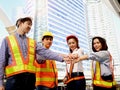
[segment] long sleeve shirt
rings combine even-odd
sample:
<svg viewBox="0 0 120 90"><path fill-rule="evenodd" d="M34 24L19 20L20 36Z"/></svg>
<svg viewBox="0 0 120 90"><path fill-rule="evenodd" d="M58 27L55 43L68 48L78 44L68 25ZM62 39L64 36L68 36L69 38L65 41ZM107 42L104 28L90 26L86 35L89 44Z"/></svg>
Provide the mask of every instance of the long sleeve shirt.
<svg viewBox="0 0 120 90"><path fill-rule="evenodd" d="M10 51L10 47L9 49L8 43L6 39L7 38L5 38L2 43L1 45L0 52L0 86L4 85L3 84L4 74L5 74L4 70L6 66L12 63L12 56L11 58L12 53ZM52 60L56 60L62 62L63 61L63 57L58 55L57 53L47 49L41 46L41 44L37 43L36 46L35 50L36 54L40 55L44 61L45 60L49 59ZM22 53L24 57L25 59L27 55L28 46L27 43L27 37L24 35L19 35L17 32L15 35L18 41L18 43L22 52Z"/></svg>
<svg viewBox="0 0 120 90"><path fill-rule="evenodd" d="M96 61L100 62L101 74L101 76L107 76L112 74L110 67L110 53L108 51L104 50L102 51L91 53L88 55L90 57L87 59L94 60L94 64L92 65L95 65ZM94 68L95 70L95 67Z"/></svg>

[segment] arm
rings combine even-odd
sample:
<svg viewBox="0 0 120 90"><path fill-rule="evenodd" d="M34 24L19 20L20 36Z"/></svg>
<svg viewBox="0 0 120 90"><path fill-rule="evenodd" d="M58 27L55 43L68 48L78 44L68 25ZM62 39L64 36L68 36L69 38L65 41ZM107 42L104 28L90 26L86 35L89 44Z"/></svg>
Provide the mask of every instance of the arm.
<svg viewBox="0 0 120 90"><path fill-rule="evenodd" d="M98 52L89 53L91 54L87 55L88 54L80 56L79 58L74 61L77 62L82 60L86 60L90 59L91 60L95 60L100 62L104 62L106 60L108 60L106 59L110 56L109 55L108 51L100 51Z"/></svg>
<svg viewBox="0 0 120 90"><path fill-rule="evenodd" d="M88 59L97 61L102 62L103 62L109 58L109 52L105 50L101 51L92 53L90 53Z"/></svg>
<svg viewBox="0 0 120 90"><path fill-rule="evenodd" d="M68 58L64 58L68 56L64 54L63 56L63 54L59 54L50 50L43 47L38 43L37 42L36 49L36 53L42 57L42 59L47 60L47 59L54 60L61 62L62 62ZM39 60L38 61L39 63Z"/></svg>
<svg viewBox="0 0 120 90"><path fill-rule="evenodd" d="M4 71L5 65L6 61L5 63L7 54L6 52L7 50L7 44L6 39L4 39L1 45L0 50L0 88L3 88L3 84L4 76Z"/></svg>
<svg viewBox="0 0 120 90"><path fill-rule="evenodd" d="M40 55L36 54L36 57L37 63L41 64L46 62L45 58L41 57ZM39 61L39 62L38 63L38 61Z"/></svg>
<svg viewBox="0 0 120 90"><path fill-rule="evenodd" d="M88 55L84 55L80 56L76 61L78 61L76 62L84 60L88 60Z"/></svg>

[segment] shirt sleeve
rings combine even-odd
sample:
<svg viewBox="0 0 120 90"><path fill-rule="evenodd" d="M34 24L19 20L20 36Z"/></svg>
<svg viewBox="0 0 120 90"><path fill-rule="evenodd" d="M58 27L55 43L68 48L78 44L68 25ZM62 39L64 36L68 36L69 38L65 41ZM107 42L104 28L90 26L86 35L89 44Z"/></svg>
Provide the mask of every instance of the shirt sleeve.
<svg viewBox="0 0 120 90"><path fill-rule="evenodd" d="M37 54L36 55L36 59L39 64L41 64L46 62L46 59L43 57Z"/></svg>
<svg viewBox="0 0 120 90"><path fill-rule="evenodd" d="M84 53L83 49L79 49L78 52L79 57L80 56L84 55Z"/></svg>
<svg viewBox="0 0 120 90"><path fill-rule="evenodd" d="M3 86L4 75L4 71L5 65L6 61L5 63L7 56L7 51L6 53L7 49L7 44L6 39L4 39L1 45L0 50L0 86Z"/></svg>
<svg viewBox="0 0 120 90"><path fill-rule="evenodd" d="M109 56L108 51L100 51L98 52L94 52L89 54L88 57L89 55L88 59L97 61L101 62L105 62L103 61L108 60Z"/></svg>
<svg viewBox="0 0 120 90"><path fill-rule="evenodd" d="M63 57L61 56L57 53L45 48L42 46L40 45L42 44L37 43L36 46L36 53L41 56L44 60L50 60L48 59L53 60L55 60L61 62L63 62ZM41 60L36 60L39 62Z"/></svg>

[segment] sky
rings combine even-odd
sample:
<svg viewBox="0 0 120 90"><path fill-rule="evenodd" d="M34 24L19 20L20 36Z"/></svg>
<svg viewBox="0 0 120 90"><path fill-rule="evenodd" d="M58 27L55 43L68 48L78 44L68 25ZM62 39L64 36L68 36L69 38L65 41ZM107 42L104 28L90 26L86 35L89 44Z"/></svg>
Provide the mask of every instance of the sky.
<svg viewBox="0 0 120 90"><path fill-rule="evenodd" d="M13 9L19 6L24 6L24 4L25 0L0 0L0 9L1 7L4 12L5 12L9 19L11 19ZM8 36L8 34L4 26L4 25L0 20L0 46L1 44L2 40L7 34Z"/></svg>
<svg viewBox="0 0 120 90"><path fill-rule="evenodd" d="M11 15L13 7L14 8L18 6L24 6L24 4L25 0L0 0L0 9L1 7L8 16L9 18Z"/></svg>

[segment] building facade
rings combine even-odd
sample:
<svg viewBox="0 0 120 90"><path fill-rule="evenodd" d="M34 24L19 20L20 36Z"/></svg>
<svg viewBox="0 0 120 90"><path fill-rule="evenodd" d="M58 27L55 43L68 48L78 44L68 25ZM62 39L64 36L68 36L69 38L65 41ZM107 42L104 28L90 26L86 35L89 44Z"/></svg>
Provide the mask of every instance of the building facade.
<svg viewBox="0 0 120 90"><path fill-rule="evenodd" d="M120 24L120 17L115 13L114 9L111 9L109 3L109 1L107 0L88 0L88 19L89 23L88 21L89 31L91 33L89 33L91 37L96 36L101 36L105 38L107 42L108 46L108 50L109 50L113 57L114 62L113 60L115 74L116 78L120 77L120 73L118 72L118 68L120 68L120 46L119 46L120 44L118 40L118 38L120 38L119 34L120 34L118 27L118 24Z"/></svg>
<svg viewBox="0 0 120 90"><path fill-rule="evenodd" d="M72 34L76 35L77 36L79 40L79 44L82 49L83 49L85 53L89 52L88 34L87 27L87 21L86 23L87 17L86 8L86 4L85 0L74 0L76 1L68 0L36 0L36 12L35 17L36 15L35 22L35 29L34 38L38 41L42 40L41 39L41 36L44 31L50 31L53 33L54 37L53 44L51 48L53 50L60 53L65 53L65 54L69 53L69 49L66 42L66 36ZM64 63L57 62L57 63L59 78L63 79L63 77L65 74L66 70L65 66L67 65ZM90 70L89 66L90 66L89 62L83 62L84 70L87 76L88 72Z"/></svg>

